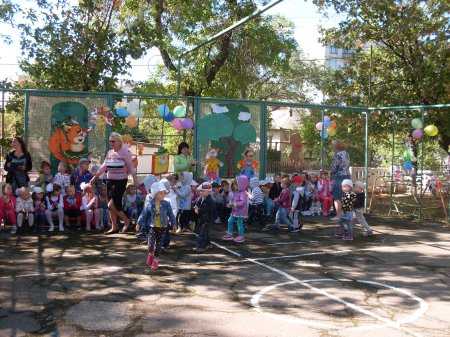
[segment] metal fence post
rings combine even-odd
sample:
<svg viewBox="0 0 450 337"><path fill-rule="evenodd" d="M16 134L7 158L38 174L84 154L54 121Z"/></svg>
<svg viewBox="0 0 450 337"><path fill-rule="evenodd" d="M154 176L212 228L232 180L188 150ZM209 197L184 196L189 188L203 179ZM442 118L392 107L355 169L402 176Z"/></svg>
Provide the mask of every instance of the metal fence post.
<svg viewBox="0 0 450 337"><path fill-rule="evenodd" d="M28 91L25 91L24 104L24 135L25 143L29 144L28 143L28 131L29 113L29 107L30 95Z"/></svg>
<svg viewBox="0 0 450 337"><path fill-rule="evenodd" d="M197 164L195 167L195 174L197 178L199 175L200 169L199 165L200 161L200 147L198 133L198 127L194 127L194 159ZM194 107L194 125L196 125L200 118L201 106L201 101L200 97L194 97L193 104L194 104L193 109Z"/></svg>
<svg viewBox="0 0 450 337"><path fill-rule="evenodd" d="M364 208L366 212L367 210L368 197L369 181L369 165L368 144L369 124L369 118L370 114L369 110L364 112L365 116L365 131L364 138L365 156L364 160L365 164L365 174L364 172L365 178L365 197Z"/></svg>
<svg viewBox="0 0 450 337"><path fill-rule="evenodd" d="M260 147L259 158L260 162L259 175L260 179L266 179L267 159L267 128L268 124L267 117L268 113L267 104L261 102L260 109Z"/></svg>
<svg viewBox="0 0 450 337"><path fill-rule="evenodd" d="M321 111L321 116L322 126L320 134L321 143L320 152L321 152L320 157L320 166L321 170L323 170L324 158L324 122L324 118L325 114L323 108Z"/></svg>

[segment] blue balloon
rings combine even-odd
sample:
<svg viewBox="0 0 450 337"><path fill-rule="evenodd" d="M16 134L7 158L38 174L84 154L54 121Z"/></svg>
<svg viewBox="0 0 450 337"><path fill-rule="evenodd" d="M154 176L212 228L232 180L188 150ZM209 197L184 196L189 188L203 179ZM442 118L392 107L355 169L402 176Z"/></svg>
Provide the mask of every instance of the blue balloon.
<svg viewBox="0 0 450 337"><path fill-rule="evenodd" d="M321 131L320 130L320 135L322 139L327 139L328 137L328 133L326 129L325 129Z"/></svg>
<svg viewBox="0 0 450 337"><path fill-rule="evenodd" d="M164 116L170 112L170 110L168 106L164 104L158 106L158 110L160 117L164 118Z"/></svg>
<svg viewBox="0 0 450 337"><path fill-rule="evenodd" d="M169 112L165 114L163 118L165 122L169 122L169 123L173 121L175 119L175 115L173 113Z"/></svg>
<svg viewBox="0 0 450 337"><path fill-rule="evenodd" d="M331 124L331 120L329 116L324 116L323 121L323 125L326 127L324 128L328 128Z"/></svg>
<svg viewBox="0 0 450 337"><path fill-rule="evenodd" d="M413 169L413 167L414 167L412 162L410 161L405 161L403 164L403 168L408 171Z"/></svg>
<svg viewBox="0 0 450 337"><path fill-rule="evenodd" d="M129 113L127 109L125 108L117 108L116 111L116 115L121 118L124 118L129 116Z"/></svg>

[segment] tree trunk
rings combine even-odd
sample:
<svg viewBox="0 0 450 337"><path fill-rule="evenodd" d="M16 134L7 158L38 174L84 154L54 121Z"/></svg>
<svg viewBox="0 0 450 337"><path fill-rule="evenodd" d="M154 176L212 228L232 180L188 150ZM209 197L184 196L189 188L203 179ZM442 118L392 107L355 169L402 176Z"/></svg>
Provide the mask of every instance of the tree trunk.
<svg viewBox="0 0 450 337"><path fill-rule="evenodd" d="M226 152L224 157L226 162L227 168L227 174L226 172L227 177L233 177L234 175L234 161L236 150L237 150L239 146L239 142L238 142L232 137L227 137L225 138L221 138L221 140L226 146L227 152Z"/></svg>

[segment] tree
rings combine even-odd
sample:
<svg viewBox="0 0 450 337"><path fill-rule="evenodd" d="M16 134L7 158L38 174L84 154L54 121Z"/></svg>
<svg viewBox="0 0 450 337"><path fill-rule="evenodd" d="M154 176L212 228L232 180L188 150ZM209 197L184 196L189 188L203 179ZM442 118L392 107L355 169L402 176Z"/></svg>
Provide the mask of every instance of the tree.
<svg viewBox="0 0 450 337"><path fill-rule="evenodd" d="M256 142L256 131L249 118L251 114L247 106L238 104L219 105L226 108L225 112L219 113L213 112L203 117L197 122L198 136L198 142L204 146L211 142L211 147L219 149L219 156L225 163L220 176L233 177L236 170L236 163L245 148L248 144Z"/></svg>
<svg viewBox="0 0 450 337"><path fill-rule="evenodd" d="M130 65L127 56L133 53L132 48L126 38L117 31L118 13L115 0L90 0L80 1L78 6L71 6L68 0L63 0L52 4L44 3L28 16L27 23L19 25L21 32L21 46L24 56L20 63L21 69L28 74L37 87L44 88L88 91L93 90L113 91L118 89L117 84L118 75L125 74Z"/></svg>
<svg viewBox="0 0 450 337"><path fill-rule="evenodd" d="M435 0L431 1L410 0L404 1L385 0L381 1L336 0L315 0L316 4L325 11L331 7L344 18L337 27L323 30L323 43L352 50L353 54L348 60L347 66L335 72L326 72L318 85L326 96L329 103L361 104L374 106L385 105L432 104L449 102L450 96L450 70L448 46L448 33L450 26L448 19L448 2ZM449 110L432 111L426 121L439 125L441 147L446 150L450 144L450 117ZM390 124L389 115L375 116L376 124L371 131L383 135ZM373 76L370 99L369 93L370 53L368 45L373 45L372 72ZM418 112L402 114L409 119Z"/></svg>

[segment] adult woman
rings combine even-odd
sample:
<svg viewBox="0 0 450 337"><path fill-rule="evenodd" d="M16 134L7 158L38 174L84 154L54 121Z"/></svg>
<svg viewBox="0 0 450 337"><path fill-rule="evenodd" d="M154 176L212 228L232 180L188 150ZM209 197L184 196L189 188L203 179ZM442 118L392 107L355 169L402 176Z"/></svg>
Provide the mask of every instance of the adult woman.
<svg viewBox="0 0 450 337"><path fill-rule="evenodd" d="M122 201L123 195L126 189L128 179L128 175L132 175L135 186L137 182L136 170L132 162L132 155L128 148L123 145L122 137L119 133L113 132L109 138L109 143L111 148L107 154L103 164L101 166L89 183L94 184L96 179L106 172L108 197L108 205L111 223L111 228L106 234L118 233L118 218L125 223L121 233L127 232L130 221L122 209Z"/></svg>
<svg viewBox="0 0 450 337"><path fill-rule="evenodd" d="M334 205L336 212L336 217L332 220L338 220L342 213L342 205L341 201L342 193L341 184L344 179L351 179L350 170L350 160L348 152L345 149L345 145L341 141L335 140L333 143L334 151L335 153L333 158L330 172L333 182L332 189L332 193L334 201Z"/></svg>
<svg viewBox="0 0 450 337"><path fill-rule="evenodd" d="M191 155L190 156L190 152L189 145L185 142L183 142L179 144L178 148L178 152L174 160L174 169L175 173L180 173L188 171L188 172L192 172L194 167L196 164Z"/></svg>
<svg viewBox="0 0 450 337"><path fill-rule="evenodd" d="M31 157L22 138L20 137L14 137L12 141L11 145L13 149L6 157L4 168L7 173L6 178L6 182L12 185L14 191L19 188L28 185L29 179L28 173L32 168L32 162Z"/></svg>

